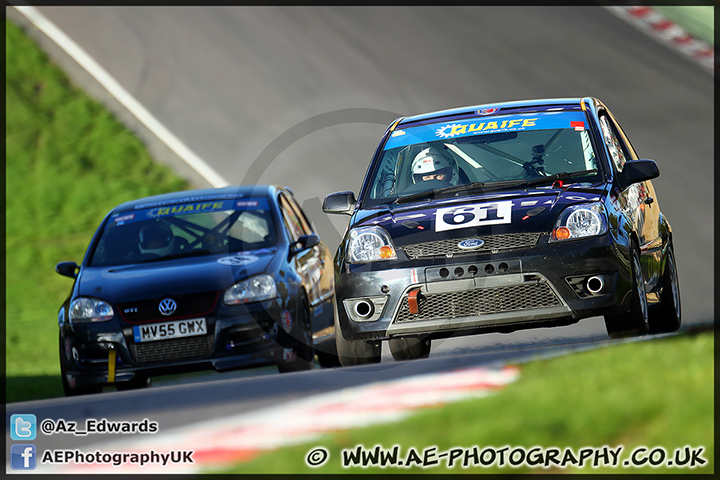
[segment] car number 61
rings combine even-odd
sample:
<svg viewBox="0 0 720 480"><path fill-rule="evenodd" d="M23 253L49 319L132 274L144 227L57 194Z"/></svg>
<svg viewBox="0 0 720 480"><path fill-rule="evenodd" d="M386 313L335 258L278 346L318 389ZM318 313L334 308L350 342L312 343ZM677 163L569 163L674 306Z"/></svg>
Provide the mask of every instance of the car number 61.
<svg viewBox="0 0 720 480"><path fill-rule="evenodd" d="M455 229L486 225L499 224L506 224L511 222L512 201L504 201L502 202L493 202L480 204L450 207L436 210L435 214L436 218L436 231L443 231Z"/></svg>

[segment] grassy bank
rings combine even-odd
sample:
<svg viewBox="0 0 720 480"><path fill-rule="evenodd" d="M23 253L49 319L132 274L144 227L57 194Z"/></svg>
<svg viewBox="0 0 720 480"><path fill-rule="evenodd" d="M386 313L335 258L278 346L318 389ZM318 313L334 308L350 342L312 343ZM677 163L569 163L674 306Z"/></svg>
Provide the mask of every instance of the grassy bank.
<svg viewBox="0 0 720 480"><path fill-rule="evenodd" d="M664 16L681 27L688 32L712 46L714 46L714 10L715 6L710 5L680 6L668 6L658 5L653 7ZM720 2L715 3L720 4Z"/></svg>
<svg viewBox="0 0 720 480"><path fill-rule="evenodd" d="M187 184L168 169L155 163L139 140L123 126L101 105L88 97L71 83L62 71L52 63L16 25L6 21L6 338L7 402L59 396L63 393L59 378L57 312L72 285L71 280L53 273L55 264L67 260L80 261L95 229L105 214L118 203L149 195L187 188Z"/></svg>
<svg viewBox="0 0 720 480"><path fill-rule="evenodd" d="M522 365L520 378L494 396L469 400L422 412L400 422L331 434L305 444L264 454L247 463L240 464L224 473L559 473L714 473L714 416L713 333L670 337L650 341L615 345L597 350ZM649 451L661 446L671 456L676 449L705 447L701 455L708 463L693 469L665 466L651 467L648 462L642 467L592 468L587 460L583 469L575 467L561 468L549 462L549 468L523 466L498 468L480 466L463 468L459 459L453 468L447 468L448 459L440 459L438 465L424 469L414 465L410 468L383 468L341 467L342 449L354 449L358 444L372 450L377 444L389 451L395 444L400 447L400 459L409 457L410 448L420 452L435 446L438 454L459 447L510 447L571 449L576 453L586 447L624 447L619 456L622 465L636 447L645 446ZM312 468L306 465L305 458L309 451L320 445L329 451L329 460L323 466Z"/></svg>

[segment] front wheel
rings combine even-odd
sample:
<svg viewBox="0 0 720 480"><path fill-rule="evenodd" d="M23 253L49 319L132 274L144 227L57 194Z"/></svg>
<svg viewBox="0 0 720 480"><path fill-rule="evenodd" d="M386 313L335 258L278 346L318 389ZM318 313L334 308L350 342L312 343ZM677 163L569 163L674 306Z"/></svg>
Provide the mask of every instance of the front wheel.
<svg viewBox="0 0 720 480"><path fill-rule="evenodd" d="M348 366L380 363L381 359L381 346L380 342L355 341L348 341L343 338L341 333L336 336L336 341L338 349L338 357L342 366Z"/></svg>
<svg viewBox="0 0 720 480"><path fill-rule="evenodd" d="M669 249L663 274L661 279L662 285L662 291L660 297L660 303L656 310L651 311L649 318L650 333L668 333L677 331L681 325L681 306L679 284L673 246L671 245Z"/></svg>
<svg viewBox="0 0 720 480"><path fill-rule="evenodd" d="M152 378L148 375L136 374L132 379L128 381L120 382L116 383L116 387L118 391L122 391L131 390L141 389L150 387L152 382Z"/></svg>
<svg viewBox="0 0 720 480"><path fill-rule="evenodd" d="M89 394L96 394L102 392L102 385L77 385L78 378L74 378L73 380L68 380L66 363L68 360L66 357L62 337L59 335L59 350L61 374L61 380L64 393L65 396L75 396Z"/></svg>
<svg viewBox="0 0 720 480"><path fill-rule="evenodd" d="M298 306L296 312L295 324L297 333L296 344L294 348L295 358L284 363L278 364L278 369L280 373L307 370L313 369L314 355L314 350L311 323L307 298L303 293L298 300Z"/></svg>
<svg viewBox="0 0 720 480"><path fill-rule="evenodd" d="M335 317L335 337L337 353L339 361L342 366L348 366L379 363L381 362L381 342L349 341L344 338L338 320L336 310Z"/></svg>
<svg viewBox="0 0 720 480"><path fill-rule="evenodd" d="M640 256L636 246L632 243L630 252L631 258L632 294L630 310L621 314L609 315L605 315L605 322L607 331L610 338L622 338L647 334L649 330L648 318L648 307L643 274L640 261Z"/></svg>
<svg viewBox="0 0 720 480"><path fill-rule="evenodd" d="M389 348L394 359L399 361L402 360L411 360L423 358L427 358L429 355L431 347L431 341L429 338L417 337L404 337L402 338L394 338L389 340Z"/></svg>

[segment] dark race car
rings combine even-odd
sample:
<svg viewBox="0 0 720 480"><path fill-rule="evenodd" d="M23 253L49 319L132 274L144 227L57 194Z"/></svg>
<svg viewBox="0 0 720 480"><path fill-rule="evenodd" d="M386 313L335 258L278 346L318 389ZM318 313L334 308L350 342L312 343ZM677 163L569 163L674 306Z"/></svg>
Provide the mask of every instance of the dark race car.
<svg viewBox="0 0 720 480"><path fill-rule="evenodd" d="M116 207L104 218L90 244L81 265L66 261L55 266L58 273L76 279L70 295L59 310L59 347L63 387L67 395L99 392L104 385L115 384L119 389L148 386L151 375L205 369L223 370L251 366L276 365L282 371L312 368L315 352L322 366L336 365L333 316L334 306L334 281L330 267L331 255L314 231L287 188L254 186L177 192L128 202Z"/></svg>
<svg viewBox="0 0 720 480"><path fill-rule="evenodd" d="M387 339L394 359L426 358L433 338L571 324L583 318L603 315L610 337L677 331L681 321L680 294L670 225L661 212L658 198L650 180L660 174L655 161L639 158L614 116L597 98L575 98L502 103L462 108L397 119L386 131L375 154L356 200L353 192L340 192L325 197L323 211L352 215L335 258L335 278L338 309L336 323L338 353L343 364L380 362L380 342Z"/></svg>

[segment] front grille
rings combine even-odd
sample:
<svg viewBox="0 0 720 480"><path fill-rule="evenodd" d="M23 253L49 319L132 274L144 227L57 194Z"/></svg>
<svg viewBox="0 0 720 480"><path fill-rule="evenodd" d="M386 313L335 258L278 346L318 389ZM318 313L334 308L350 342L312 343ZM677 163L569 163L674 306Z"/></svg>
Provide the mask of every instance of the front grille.
<svg viewBox="0 0 720 480"><path fill-rule="evenodd" d="M452 239L407 245L400 248L412 259L441 256L450 256L462 254L468 254L487 253L491 252L513 250L525 248L531 248L537 245L540 235L539 233L517 233ZM485 242L481 247L469 250L459 248L458 243L471 238L480 238Z"/></svg>
<svg viewBox="0 0 720 480"><path fill-rule="evenodd" d="M171 361L205 357L209 356L212 353L214 345L214 334L175 339L156 341L143 343L129 344L130 352L134 361L139 364L167 362Z"/></svg>
<svg viewBox="0 0 720 480"><path fill-rule="evenodd" d="M419 304L419 314L410 314L407 298L403 299L395 322L399 323L411 321L467 317L535 309L562 305L560 300L548 283L544 282L539 283L483 288L449 293L425 294L425 299Z"/></svg>
<svg viewBox="0 0 720 480"><path fill-rule="evenodd" d="M155 321L166 321L178 318L201 317L209 315L214 309L220 292L215 291L213 292L207 292L183 295L169 295L152 299L133 302L123 303L118 305L120 313L127 322L132 323L139 323ZM159 305L162 300L167 298L171 298L176 302L177 306L176 311L170 316L163 316L159 311Z"/></svg>

